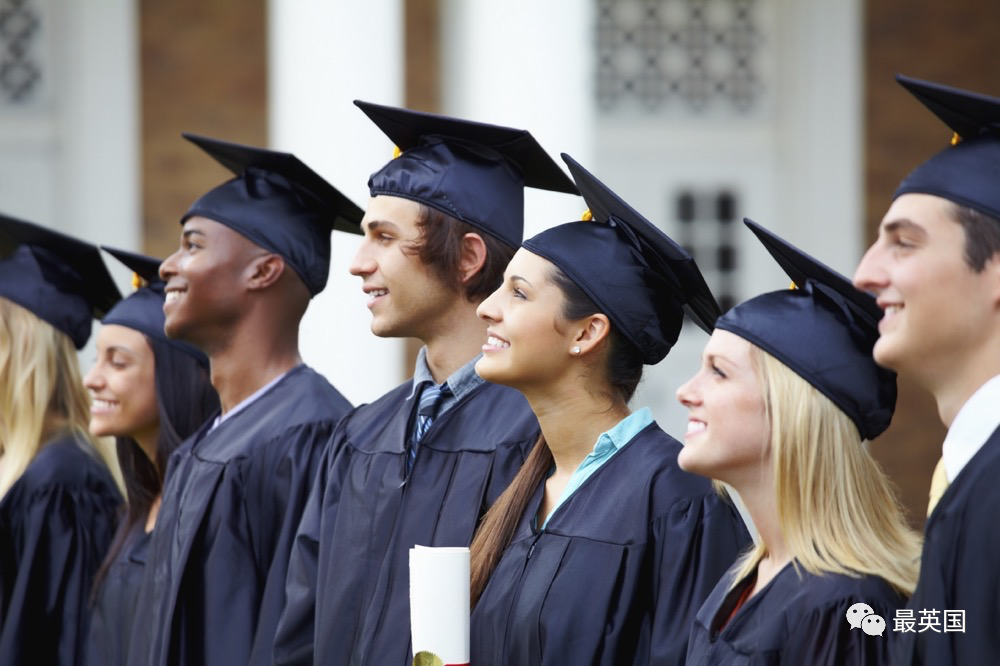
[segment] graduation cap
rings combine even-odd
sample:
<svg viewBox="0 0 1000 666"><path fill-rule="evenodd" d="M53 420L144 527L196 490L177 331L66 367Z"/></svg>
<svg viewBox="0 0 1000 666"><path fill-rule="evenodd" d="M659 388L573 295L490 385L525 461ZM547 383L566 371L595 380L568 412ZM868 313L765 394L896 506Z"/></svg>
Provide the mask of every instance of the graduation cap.
<svg viewBox="0 0 1000 666"><path fill-rule="evenodd" d="M523 237L524 198L523 187L530 187L574 194L578 193L572 182L528 131L355 100L355 104L394 142L401 153L369 178L371 196L385 195L405 198L424 204L494 236L512 247L519 246Z"/></svg>
<svg viewBox="0 0 1000 666"><path fill-rule="evenodd" d="M181 220L182 224L192 216L202 216L230 227L262 247L282 256L296 272L314 296L325 288L329 272L331 231L335 229L357 234L364 211L292 154L228 142L184 132L183 137L199 147L237 176L212 190L195 201Z"/></svg>
<svg viewBox="0 0 1000 666"><path fill-rule="evenodd" d="M620 332L642 353L645 364L654 364L663 359L676 341L682 326L685 308L701 328L710 332L720 310L691 255L658 229L568 155L562 154L590 210L592 221L566 223L546 230L523 243L523 247L555 264L594 301Z"/></svg>
<svg viewBox="0 0 1000 666"><path fill-rule="evenodd" d="M1000 219L1000 189L997 185L1000 180L1000 99L909 77L897 75L896 80L955 132L954 144L923 163L907 176L896 190L894 198L907 193L921 193L935 195Z"/></svg>
<svg viewBox="0 0 1000 666"><path fill-rule="evenodd" d="M91 335L92 319L103 317L121 296L96 246L39 225L0 215L0 295L27 309L70 337L77 349L82 349Z"/></svg>
<svg viewBox="0 0 1000 666"><path fill-rule="evenodd" d="M889 426L895 406L897 391L895 373L876 364L872 357L872 350L878 338L878 323L883 315L873 296L855 289L850 280L749 219L743 220L798 288L765 293L734 307L716 321L716 328L729 331L747 340L775 357L827 397L855 423L863 439L874 439Z"/></svg>
<svg viewBox="0 0 1000 666"><path fill-rule="evenodd" d="M102 323L124 326L159 340L189 354L204 366L208 367L208 358L204 353L191 345L168 337L164 332L165 316L163 312L165 282L159 276L160 259L102 245L101 247L135 273L139 280L136 291L118 302L102 319Z"/></svg>

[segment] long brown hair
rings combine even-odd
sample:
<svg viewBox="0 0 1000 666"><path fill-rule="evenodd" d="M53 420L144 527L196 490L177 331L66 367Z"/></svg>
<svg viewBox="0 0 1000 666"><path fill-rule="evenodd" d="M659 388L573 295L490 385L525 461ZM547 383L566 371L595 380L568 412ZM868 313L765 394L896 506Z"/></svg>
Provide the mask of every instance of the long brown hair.
<svg viewBox="0 0 1000 666"><path fill-rule="evenodd" d="M507 548L532 496L553 465L553 457L544 437L540 437L511 483L485 515L471 545L471 606L476 605L503 553ZM608 339L608 348L603 378L614 391L609 397L615 403L627 404L633 395L642 376L643 362L640 352L612 326ZM560 316L565 321L575 321L600 312L592 300L554 264L548 279L561 290L564 300Z"/></svg>

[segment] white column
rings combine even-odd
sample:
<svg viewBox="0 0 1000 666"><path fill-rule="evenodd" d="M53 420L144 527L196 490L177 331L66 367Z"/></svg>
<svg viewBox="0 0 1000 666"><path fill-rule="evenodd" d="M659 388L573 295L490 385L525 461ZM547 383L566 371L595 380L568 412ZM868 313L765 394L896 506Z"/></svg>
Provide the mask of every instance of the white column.
<svg viewBox="0 0 1000 666"><path fill-rule="evenodd" d="M568 153L586 167L599 171L591 162L594 154L593 51L593 2L586 0L509 0L501 3L488 0L442 0L443 112L484 122L528 129L565 171L559 152ZM525 202L525 233L527 237L556 224L579 219L585 205L579 197L528 189Z"/></svg>
<svg viewBox="0 0 1000 666"><path fill-rule="evenodd" d="M391 144L351 101L358 99L399 106L403 100L403 6L401 0L353 3L324 0L282 0L269 3L269 135L272 148L294 153L364 209L368 201L367 177L391 158ZM404 346L402 340L377 338L370 331L370 318L361 289L361 280L347 273L349 263L358 245L358 237L334 232L330 279L324 292L314 298L301 327L300 346L304 361L322 373L354 404L372 401L405 378L403 370Z"/></svg>

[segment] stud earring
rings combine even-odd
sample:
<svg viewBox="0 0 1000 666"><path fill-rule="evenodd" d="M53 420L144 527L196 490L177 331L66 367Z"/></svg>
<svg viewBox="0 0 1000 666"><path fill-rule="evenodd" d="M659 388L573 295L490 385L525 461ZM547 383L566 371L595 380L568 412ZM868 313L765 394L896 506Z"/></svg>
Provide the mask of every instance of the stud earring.
<svg viewBox="0 0 1000 666"><path fill-rule="evenodd" d="M578 346L574 346L572 349L572 353L575 354L580 354L581 350L582 349Z"/></svg>

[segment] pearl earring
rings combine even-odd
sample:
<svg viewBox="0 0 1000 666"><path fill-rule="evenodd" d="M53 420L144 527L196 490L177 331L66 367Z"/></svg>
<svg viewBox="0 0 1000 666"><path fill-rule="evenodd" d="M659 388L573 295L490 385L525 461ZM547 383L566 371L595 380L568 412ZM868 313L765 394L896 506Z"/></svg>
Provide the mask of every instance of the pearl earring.
<svg viewBox="0 0 1000 666"><path fill-rule="evenodd" d="M582 349L578 346L574 346L572 349L572 353L575 354L580 354L581 350Z"/></svg>

